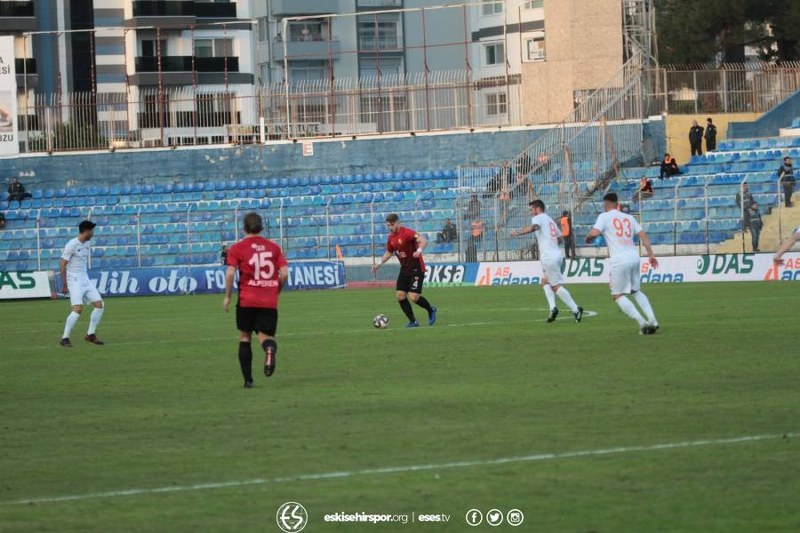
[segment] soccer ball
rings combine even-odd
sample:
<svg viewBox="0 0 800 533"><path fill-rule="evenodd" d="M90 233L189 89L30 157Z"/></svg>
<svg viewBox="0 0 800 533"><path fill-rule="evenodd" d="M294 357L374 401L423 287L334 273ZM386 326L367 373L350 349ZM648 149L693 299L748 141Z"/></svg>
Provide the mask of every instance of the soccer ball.
<svg viewBox="0 0 800 533"><path fill-rule="evenodd" d="M373 326L377 329L383 329L387 327L389 320L387 316L382 314L379 314L374 317L373 322Z"/></svg>

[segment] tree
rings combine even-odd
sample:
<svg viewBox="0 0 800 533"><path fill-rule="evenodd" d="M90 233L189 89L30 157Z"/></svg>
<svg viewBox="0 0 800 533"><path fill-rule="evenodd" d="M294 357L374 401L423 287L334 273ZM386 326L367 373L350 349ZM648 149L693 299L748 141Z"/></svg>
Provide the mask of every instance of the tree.
<svg viewBox="0 0 800 533"><path fill-rule="evenodd" d="M745 60L745 48L749 46L758 50L761 57L771 61L794 60L800 58L800 3L780 0L655 0L660 63L668 64L715 63L720 62L741 62Z"/></svg>

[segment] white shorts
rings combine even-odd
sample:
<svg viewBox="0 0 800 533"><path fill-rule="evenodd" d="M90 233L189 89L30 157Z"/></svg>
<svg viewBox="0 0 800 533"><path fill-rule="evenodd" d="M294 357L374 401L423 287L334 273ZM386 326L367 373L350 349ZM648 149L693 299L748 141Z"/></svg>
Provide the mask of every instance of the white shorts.
<svg viewBox="0 0 800 533"><path fill-rule="evenodd" d="M88 304L98 301L102 301L102 298L98 290L90 280L69 280L68 285L70 301L72 306Z"/></svg>
<svg viewBox="0 0 800 533"><path fill-rule="evenodd" d="M561 258L556 260L542 260L541 264L547 284L551 286L560 285L564 283L564 278L561 269L563 261Z"/></svg>
<svg viewBox="0 0 800 533"><path fill-rule="evenodd" d="M640 275L640 264L638 261L611 267L610 281L611 295L630 294L639 290L641 281Z"/></svg>

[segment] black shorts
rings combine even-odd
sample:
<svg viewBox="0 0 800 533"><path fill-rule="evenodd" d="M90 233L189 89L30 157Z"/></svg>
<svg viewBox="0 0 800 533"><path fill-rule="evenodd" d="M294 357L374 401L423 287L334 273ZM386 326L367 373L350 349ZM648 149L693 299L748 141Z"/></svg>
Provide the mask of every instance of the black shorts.
<svg viewBox="0 0 800 533"><path fill-rule="evenodd" d="M397 279L396 290L399 291L421 294L422 292L424 281L424 272L420 271L406 272L401 271Z"/></svg>
<svg viewBox="0 0 800 533"><path fill-rule="evenodd" d="M276 333L278 317L278 309L241 307L237 305L236 310L236 316L237 328L241 331L262 333L268 336L274 337Z"/></svg>

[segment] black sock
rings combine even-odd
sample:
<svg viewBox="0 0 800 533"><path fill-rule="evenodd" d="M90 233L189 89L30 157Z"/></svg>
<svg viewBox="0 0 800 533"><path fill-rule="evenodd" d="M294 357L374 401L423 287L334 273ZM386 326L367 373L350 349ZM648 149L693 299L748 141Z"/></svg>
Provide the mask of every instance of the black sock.
<svg viewBox="0 0 800 533"><path fill-rule="evenodd" d="M253 382L252 373L252 348L250 342L244 342L240 341L239 346L239 359L242 373L246 382Z"/></svg>
<svg viewBox="0 0 800 533"><path fill-rule="evenodd" d="M273 353L277 354L277 342L273 339L267 339L262 343L262 347L266 353L267 348L271 346L273 349Z"/></svg>
<svg viewBox="0 0 800 533"><path fill-rule="evenodd" d="M411 323L412 322L416 321L414 313L410 303L408 299L398 300L401 308Z"/></svg>
<svg viewBox="0 0 800 533"><path fill-rule="evenodd" d="M425 297L421 296L420 296L418 300L415 303L419 306L426 310L429 314L432 312L432 308L429 302Z"/></svg>

